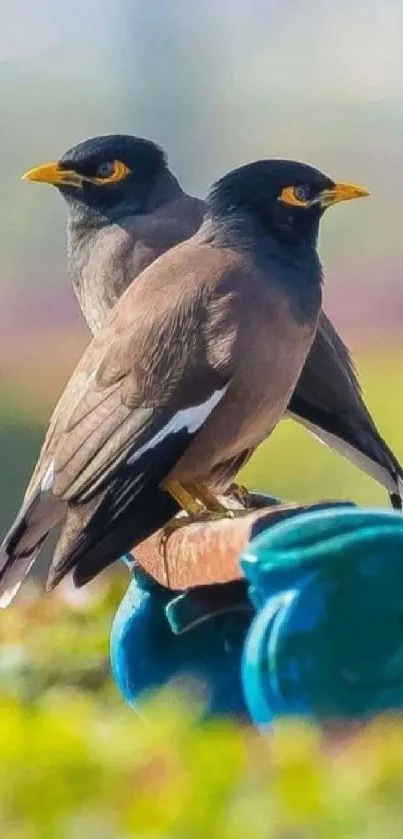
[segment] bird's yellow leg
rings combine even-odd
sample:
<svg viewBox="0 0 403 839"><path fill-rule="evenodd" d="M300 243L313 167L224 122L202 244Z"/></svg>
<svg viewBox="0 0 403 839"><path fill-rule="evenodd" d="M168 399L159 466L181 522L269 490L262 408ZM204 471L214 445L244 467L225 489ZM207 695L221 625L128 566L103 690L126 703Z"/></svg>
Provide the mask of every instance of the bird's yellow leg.
<svg viewBox="0 0 403 839"><path fill-rule="evenodd" d="M160 548L164 550L169 537L178 530L191 524L211 522L227 518L233 518L245 514L246 510L233 510L224 505L205 485L196 482L188 483L184 486L177 481L173 480L162 485L163 489L169 493L187 514L174 517L164 527L160 536Z"/></svg>
<svg viewBox="0 0 403 839"><path fill-rule="evenodd" d="M203 503L206 509L210 513L216 513L225 516L232 512L227 506L217 499L217 498L205 485L195 482L186 485L190 493Z"/></svg>
<svg viewBox="0 0 403 839"><path fill-rule="evenodd" d="M180 508L185 511L187 515L177 515L165 524L161 531L159 539L159 549L163 554L166 563L166 545L169 538L173 533L187 525L202 515L206 513L205 508L195 499L191 493L176 480L172 480L162 484L162 489L170 494L172 498L176 501Z"/></svg>
<svg viewBox="0 0 403 839"><path fill-rule="evenodd" d="M195 517L204 512L204 508L193 495L191 490L189 490L183 486L176 480L166 482L162 486L163 490L169 493L171 496L184 511L191 517Z"/></svg>

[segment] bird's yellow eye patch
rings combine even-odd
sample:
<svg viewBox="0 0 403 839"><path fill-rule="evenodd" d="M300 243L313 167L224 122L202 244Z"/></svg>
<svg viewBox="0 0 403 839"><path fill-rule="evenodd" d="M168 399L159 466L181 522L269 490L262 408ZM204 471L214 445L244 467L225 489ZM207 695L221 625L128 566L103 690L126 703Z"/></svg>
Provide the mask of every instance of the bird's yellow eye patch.
<svg viewBox="0 0 403 839"><path fill-rule="evenodd" d="M308 194L306 188L303 186L286 186L282 191L278 198L281 201L292 206L303 207L309 207L311 202L308 198Z"/></svg>
<svg viewBox="0 0 403 839"><path fill-rule="evenodd" d="M130 173L130 169L120 160L116 160L112 162L105 162L98 167L96 176L85 178L85 180L102 185L116 183L124 179Z"/></svg>

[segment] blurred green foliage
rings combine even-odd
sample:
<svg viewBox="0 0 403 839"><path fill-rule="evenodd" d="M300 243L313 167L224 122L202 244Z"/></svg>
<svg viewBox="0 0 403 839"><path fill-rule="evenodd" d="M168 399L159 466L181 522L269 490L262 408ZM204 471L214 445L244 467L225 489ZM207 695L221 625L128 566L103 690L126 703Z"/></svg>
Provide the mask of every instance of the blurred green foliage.
<svg viewBox="0 0 403 839"><path fill-rule="evenodd" d="M108 676L107 645L111 614L123 588L120 580L95 585L74 596L66 584L54 595L38 598L31 592L14 607L2 614L0 624L0 835L12 839L127 839L132 836L168 839L243 839L247 835L254 839L376 839L400 835L403 824L403 722L384 720L356 733L333 730L325 736L306 723L283 722L268 738L248 728L215 721L201 726L194 721L195 700L170 688L143 704L144 720L122 704Z"/></svg>

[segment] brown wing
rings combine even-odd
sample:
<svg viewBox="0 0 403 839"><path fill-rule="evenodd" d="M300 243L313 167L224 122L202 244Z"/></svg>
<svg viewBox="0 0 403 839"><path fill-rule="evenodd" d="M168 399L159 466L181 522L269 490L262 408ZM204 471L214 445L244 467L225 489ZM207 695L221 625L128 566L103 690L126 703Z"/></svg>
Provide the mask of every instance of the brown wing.
<svg viewBox="0 0 403 839"><path fill-rule="evenodd" d="M238 302L235 295L231 294L220 252L199 248L200 252L182 246L152 265L122 297L101 333L93 339L68 384L52 417L44 446L30 486L32 493L48 468L50 461L54 461L54 493L67 500L74 498L125 453L127 446L142 446L145 439L156 434L176 412L200 405L227 382L231 376L236 332L233 317ZM178 272L185 282L178 283Z"/></svg>
<svg viewBox="0 0 403 839"><path fill-rule="evenodd" d="M234 267L217 249L186 244L159 259L127 290L111 314L103 330L92 341L79 364L57 406L23 510L3 545L0 561L0 573L17 557L21 533L24 541L24 558L35 551L48 529L38 527L42 498L50 496L80 515L62 552L56 555L59 576L85 558L87 550L98 551L103 540L107 546L104 565L118 556L109 534L120 526L123 516L127 525L135 502L141 497L146 501L147 513L138 504L138 512L153 530L155 522L149 512L160 485L225 391L233 371L240 305L237 293L231 290ZM136 541L136 519L132 517L130 527L122 527L122 537L128 542L126 548L116 547L119 553ZM35 544L29 539L29 515L35 505Z"/></svg>

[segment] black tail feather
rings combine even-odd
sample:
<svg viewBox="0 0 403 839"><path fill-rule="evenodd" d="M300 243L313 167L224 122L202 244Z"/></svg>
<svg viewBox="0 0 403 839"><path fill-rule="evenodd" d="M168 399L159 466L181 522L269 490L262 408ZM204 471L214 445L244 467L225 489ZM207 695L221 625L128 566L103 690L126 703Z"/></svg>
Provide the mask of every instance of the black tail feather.
<svg viewBox="0 0 403 839"><path fill-rule="evenodd" d="M48 587L53 589L66 573L72 570L76 586L82 586L106 567L167 523L178 510L178 506L168 493L160 489L161 485L189 443L189 434L185 431L172 434L165 438L160 458L156 457L153 449L144 453L135 465L130 463L130 457L119 467L104 496L85 525L52 565L48 579Z"/></svg>

